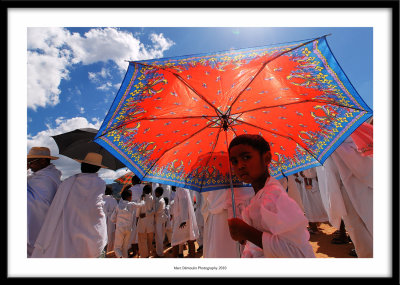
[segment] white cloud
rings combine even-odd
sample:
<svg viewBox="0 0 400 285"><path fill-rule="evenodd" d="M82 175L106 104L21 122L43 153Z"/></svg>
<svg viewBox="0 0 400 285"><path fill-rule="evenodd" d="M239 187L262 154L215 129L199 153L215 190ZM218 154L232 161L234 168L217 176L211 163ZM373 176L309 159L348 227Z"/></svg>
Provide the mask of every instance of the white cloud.
<svg viewBox="0 0 400 285"><path fill-rule="evenodd" d="M97 72L88 72L88 77L90 81L95 82L100 82L105 79L110 78L111 78L111 74L109 69L103 67L100 71L96 73Z"/></svg>
<svg viewBox="0 0 400 285"><path fill-rule="evenodd" d="M63 179L80 172L80 164L72 159L59 154L59 151L57 145L51 136L53 136L71 131L80 128L92 128L99 129L102 122L97 118L92 118L92 124L86 118L78 117L67 119L60 117L55 120L57 126L53 128L48 127L48 129L37 133L36 135L28 135L27 142L27 153L34 146L41 146L48 147L52 155L60 157L59 159L51 161L62 173L62 179ZM115 179L119 177L121 173L125 171L124 169L117 171L102 169L99 172L100 177L104 179Z"/></svg>
<svg viewBox="0 0 400 285"><path fill-rule="evenodd" d="M159 57L162 57L164 51L170 48L174 43L162 34L152 34L149 36L154 46L146 47L136 38L131 33L114 28L95 28L90 30L82 36L77 33L71 33L67 29L54 27L56 28L28 28L27 38L28 56L28 99L27 107L35 110L39 107L54 106L60 102L59 97L61 92L59 88L61 80L69 80L69 69L74 64L80 63L87 65L99 62L106 62L110 61L115 62L121 72L125 71L128 65L127 60L141 60ZM109 71L103 68L99 73L89 73L89 79L94 80L99 77L105 78L109 75Z"/></svg>
<svg viewBox="0 0 400 285"><path fill-rule="evenodd" d="M150 51L152 55L150 56L155 57L161 57L164 51L165 51L172 47L175 43L172 41L164 37L164 36L162 33L158 34L154 34L154 33L150 35L150 38L154 45L152 49Z"/></svg>
<svg viewBox="0 0 400 285"><path fill-rule="evenodd" d="M97 90L106 91L110 89L113 85L111 82L107 82L101 85L96 88Z"/></svg>
<svg viewBox="0 0 400 285"><path fill-rule="evenodd" d="M67 69L68 59L57 56L52 56L36 53L38 52L28 52L28 60L27 67L28 77L27 88L28 92L27 103L28 108L35 110L39 107L44 107L47 105L53 106L59 104L59 96L60 92L59 85L62 79L68 79L68 71Z"/></svg>

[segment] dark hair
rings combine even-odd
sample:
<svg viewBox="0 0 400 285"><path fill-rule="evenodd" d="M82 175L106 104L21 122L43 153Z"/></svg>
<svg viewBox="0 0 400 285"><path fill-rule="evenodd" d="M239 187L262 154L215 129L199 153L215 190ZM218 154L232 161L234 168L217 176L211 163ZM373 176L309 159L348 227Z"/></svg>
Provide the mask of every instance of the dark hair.
<svg viewBox="0 0 400 285"><path fill-rule="evenodd" d="M121 193L121 197L124 201L125 200L129 197L132 196L132 191L129 189L124 189Z"/></svg>
<svg viewBox="0 0 400 285"><path fill-rule="evenodd" d="M164 197L165 205L168 205L169 201L168 197Z"/></svg>
<svg viewBox="0 0 400 285"><path fill-rule="evenodd" d="M102 167L94 165L86 163L82 162L84 163L81 163L81 172L84 173L95 173Z"/></svg>
<svg viewBox="0 0 400 285"><path fill-rule="evenodd" d="M163 193L163 187L160 186L155 189L155 193L159 193L160 195L160 197Z"/></svg>
<svg viewBox="0 0 400 285"><path fill-rule="evenodd" d="M248 145L254 148L260 152L260 154L263 154L271 150L269 144L262 136L253 134L243 134L236 137L230 142L228 151L230 152L231 148L238 145L243 144Z"/></svg>
<svg viewBox="0 0 400 285"><path fill-rule="evenodd" d="M141 182L141 181L138 176L134 175L133 174L131 181L133 185L140 184Z"/></svg>
<svg viewBox="0 0 400 285"><path fill-rule="evenodd" d="M151 193L152 189L152 186L148 184L146 184L143 188L143 192L144 194L148 194Z"/></svg>
<svg viewBox="0 0 400 285"><path fill-rule="evenodd" d="M105 194L106 195L112 195L113 194L113 190L111 186L110 185L106 185Z"/></svg>
<svg viewBox="0 0 400 285"><path fill-rule="evenodd" d="M171 189L172 191L176 191L176 186L171 186Z"/></svg>

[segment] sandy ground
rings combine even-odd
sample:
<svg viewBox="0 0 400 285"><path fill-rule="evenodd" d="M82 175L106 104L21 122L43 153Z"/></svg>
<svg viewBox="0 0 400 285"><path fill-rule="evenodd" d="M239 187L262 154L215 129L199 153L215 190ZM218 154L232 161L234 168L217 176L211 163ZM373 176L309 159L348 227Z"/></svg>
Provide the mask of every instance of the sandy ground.
<svg viewBox="0 0 400 285"><path fill-rule="evenodd" d="M351 242L347 244L332 244L331 241L333 237L333 233L337 230L326 223L321 223L318 227L319 232L314 234L310 234L310 242L313 248L317 258L357 258L348 254L354 246ZM164 258L171 258L171 247L166 247L164 251ZM196 248L196 258L203 258L202 251L197 252L198 246L195 242ZM107 258L116 258L113 251L107 253ZM185 258L187 258L188 252L186 248L183 253ZM137 255L132 258L138 258Z"/></svg>

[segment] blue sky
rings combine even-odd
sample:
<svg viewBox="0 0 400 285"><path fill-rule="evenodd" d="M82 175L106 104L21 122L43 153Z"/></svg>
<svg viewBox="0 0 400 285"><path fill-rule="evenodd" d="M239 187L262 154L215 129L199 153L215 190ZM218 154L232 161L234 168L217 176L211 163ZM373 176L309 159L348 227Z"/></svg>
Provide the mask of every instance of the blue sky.
<svg viewBox="0 0 400 285"><path fill-rule="evenodd" d="M79 128L90 127L99 128L111 105L125 74L128 65L127 60L138 60L185 55L259 46L308 39L330 34L327 38L330 48L355 88L367 104L373 109L372 78L373 72L373 29L368 27L350 28L342 27L334 28L277 28L191 27L152 28L84 27L59 27L55 28L27 28L28 60L28 80L27 116L28 150L33 146L41 144L50 148L53 154L58 155L58 149L51 136ZM79 164L70 159L60 156L62 158L54 162L63 173L63 179L79 172ZM126 172L126 168L118 171L101 170L101 177L109 182Z"/></svg>

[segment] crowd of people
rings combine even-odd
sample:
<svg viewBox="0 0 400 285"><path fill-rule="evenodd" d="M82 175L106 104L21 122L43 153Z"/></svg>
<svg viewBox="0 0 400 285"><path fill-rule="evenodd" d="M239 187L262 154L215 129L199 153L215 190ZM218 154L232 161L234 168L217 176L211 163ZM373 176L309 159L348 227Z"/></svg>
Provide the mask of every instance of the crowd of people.
<svg viewBox="0 0 400 285"><path fill-rule="evenodd" d="M372 151L368 152L356 145L356 132L338 147L322 166L302 171L279 180L270 176L268 171L271 160L270 144L260 135L240 135L234 138L229 145L229 156L234 174L242 181L252 187L234 188L234 204L230 188L200 193L180 187L142 181L133 175L131 183L123 186L119 201L114 197L112 189L98 175L98 170L103 167L101 154L89 153L81 162L81 172L61 181L61 172L50 162L56 159L47 147L31 147L27 157L27 167L33 172L28 177L28 224L27 253L28 258L54 257L93 258L105 257L111 252L118 258L136 257L141 258L163 258L168 247L173 258L183 257L183 249L187 246L189 259L195 257L196 252L195 241L198 245L197 252L201 251L203 258L236 258L279 257L314 258L315 254L309 241L310 235L318 232L318 222L329 222L337 230L332 243L354 243L353 255L360 257L373 257L372 204Z"/></svg>

